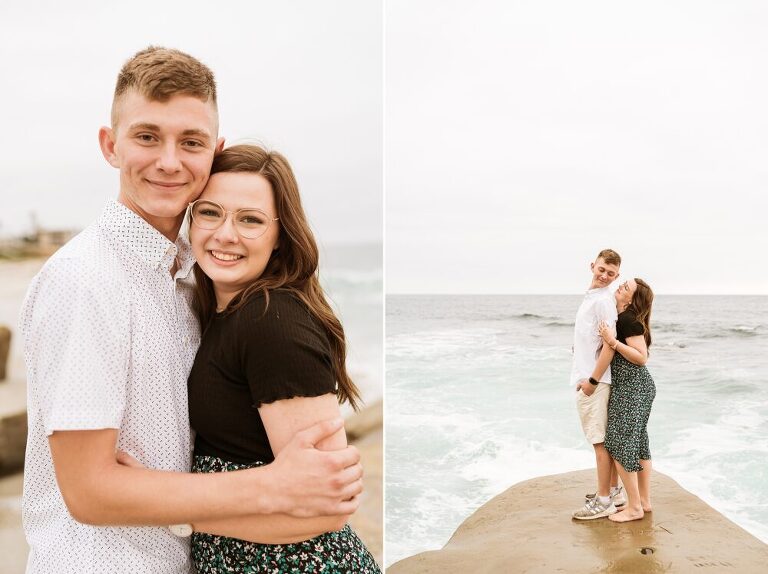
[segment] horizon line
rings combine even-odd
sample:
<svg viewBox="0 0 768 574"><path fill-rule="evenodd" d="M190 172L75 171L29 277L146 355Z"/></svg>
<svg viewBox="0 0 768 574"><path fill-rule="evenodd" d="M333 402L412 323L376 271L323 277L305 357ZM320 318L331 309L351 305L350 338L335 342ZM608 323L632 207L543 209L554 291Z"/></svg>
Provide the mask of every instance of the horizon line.
<svg viewBox="0 0 768 574"><path fill-rule="evenodd" d="M491 293L481 292L386 292L385 296L395 295L396 296L462 296L466 295L473 296L569 296L584 295L584 292L574 293L575 292L543 293L527 293L505 292L495 292ZM719 296L750 297L768 297L767 293L671 293L655 293L656 296Z"/></svg>

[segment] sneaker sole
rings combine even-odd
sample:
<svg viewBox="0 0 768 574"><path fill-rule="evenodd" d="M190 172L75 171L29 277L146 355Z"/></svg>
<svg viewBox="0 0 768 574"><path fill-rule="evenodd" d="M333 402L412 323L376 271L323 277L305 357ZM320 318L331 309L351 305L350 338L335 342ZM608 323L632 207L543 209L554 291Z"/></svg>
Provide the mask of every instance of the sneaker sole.
<svg viewBox="0 0 768 574"><path fill-rule="evenodd" d="M572 515L572 519L579 520L592 520L601 518L605 518L617 512L617 511L614 507L614 511L612 512L603 511L603 512L590 516L578 516Z"/></svg>

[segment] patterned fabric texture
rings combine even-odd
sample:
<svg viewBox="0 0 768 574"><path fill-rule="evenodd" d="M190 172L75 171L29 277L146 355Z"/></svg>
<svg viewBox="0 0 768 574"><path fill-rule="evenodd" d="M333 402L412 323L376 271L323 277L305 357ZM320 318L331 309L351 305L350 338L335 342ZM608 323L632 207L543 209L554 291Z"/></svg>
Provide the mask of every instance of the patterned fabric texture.
<svg viewBox="0 0 768 574"><path fill-rule="evenodd" d="M643 469L638 460L651 460L647 429L647 425L656 391L653 379L645 366L639 366L630 362L617 352L611 363L612 378L611 393L608 405L608 420L605 441L605 447L610 455L616 460L629 472L639 472Z"/></svg>
<svg viewBox="0 0 768 574"><path fill-rule="evenodd" d="M276 545L254 543L232 538L202 533L194 533L192 537L192 557L198 574L254 574L258 573L279 574L380 574L380 570L372 556L357 535L347 525L340 531L327 533L299 543ZM230 471L264 465L261 461L248 465L226 462L219 458L208 456L195 456L192 472L215 472Z"/></svg>
<svg viewBox="0 0 768 574"><path fill-rule="evenodd" d="M187 380L199 342L199 327L191 308L193 285L189 280L194 261L189 243L181 237L174 244L125 205L110 201L99 219L60 249L47 262L31 284L20 316L27 368L29 430L26 453L22 517L30 550L27 573L84 574L127 572L134 574L183 574L190 571L189 542L160 527L97 527L77 522L71 517L57 484L47 435L55 431L119 429L118 448L134 454L147 467L160 470L188 471L191 461L191 440L188 415ZM170 272L176 259L181 267L173 278ZM0 572L7 571L0 557Z"/></svg>

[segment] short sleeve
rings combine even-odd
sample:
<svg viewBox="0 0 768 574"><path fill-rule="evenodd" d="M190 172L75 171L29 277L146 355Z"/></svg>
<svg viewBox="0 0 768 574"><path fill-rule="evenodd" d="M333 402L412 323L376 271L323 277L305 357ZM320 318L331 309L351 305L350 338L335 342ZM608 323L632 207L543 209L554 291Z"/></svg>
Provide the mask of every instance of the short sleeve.
<svg viewBox="0 0 768 574"><path fill-rule="evenodd" d="M31 396L39 410L47 436L58 430L92 430L106 428L119 428L124 412L129 368L130 334L129 303L127 297L121 296L122 287L99 275L99 270L78 259L51 259L30 287L22 315L22 325Z"/></svg>
<svg viewBox="0 0 768 574"><path fill-rule="evenodd" d="M269 304L264 313L265 298L259 296L245 305L237 328L241 339L241 359L255 407L280 400L298 397L312 397L336 392L336 384L328 340L324 330L305 305L294 296L286 292L276 291L270 293Z"/></svg>
<svg viewBox="0 0 768 574"><path fill-rule="evenodd" d="M630 311L624 311L619 316L617 325L618 337L624 340L629 337L643 335L644 331L643 325L637 320L635 314Z"/></svg>

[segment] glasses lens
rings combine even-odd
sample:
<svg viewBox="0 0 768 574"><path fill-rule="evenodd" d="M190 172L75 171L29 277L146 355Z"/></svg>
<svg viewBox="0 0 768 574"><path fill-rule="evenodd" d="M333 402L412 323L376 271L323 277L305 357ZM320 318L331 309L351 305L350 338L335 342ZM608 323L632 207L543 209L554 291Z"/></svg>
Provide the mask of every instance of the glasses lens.
<svg viewBox="0 0 768 574"><path fill-rule="evenodd" d="M194 204L192 210L192 218L195 223L202 228L207 229L215 229L220 226L224 218L225 213L220 206L214 203L205 201L201 201Z"/></svg>
<svg viewBox="0 0 768 574"><path fill-rule="evenodd" d="M255 238L261 236L267 229L270 223L270 218L262 211L254 209L247 209L238 211L235 219L237 227L242 236L249 238Z"/></svg>

